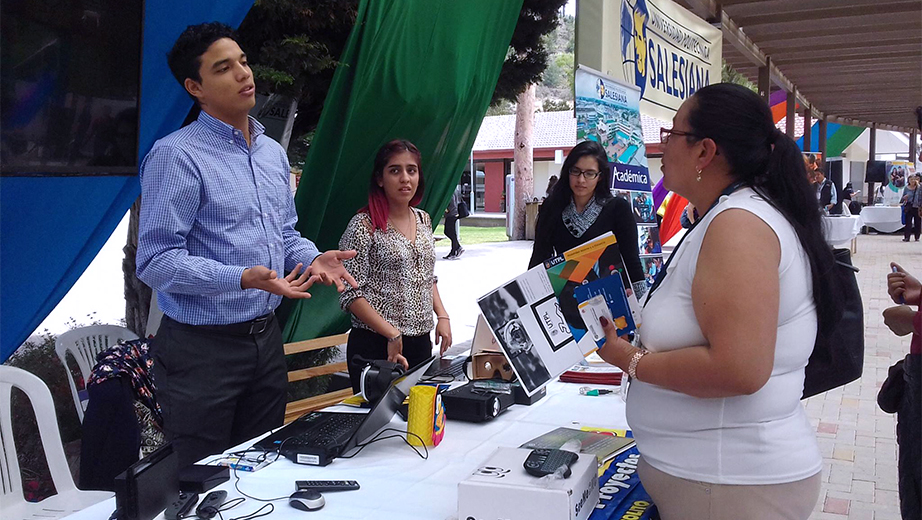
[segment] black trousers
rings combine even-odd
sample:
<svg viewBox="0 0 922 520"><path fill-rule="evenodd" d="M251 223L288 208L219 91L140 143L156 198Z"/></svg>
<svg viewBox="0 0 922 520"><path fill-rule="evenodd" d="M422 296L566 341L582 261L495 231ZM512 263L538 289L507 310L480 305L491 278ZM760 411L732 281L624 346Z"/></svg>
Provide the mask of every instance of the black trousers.
<svg viewBox="0 0 922 520"><path fill-rule="evenodd" d="M917 241L922 233L922 219L919 214L919 208L914 208L908 205L903 207L905 217L904 238L905 240L909 240L910 236L913 235Z"/></svg>
<svg viewBox="0 0 922 520"><path fill-rule="evenodd" d="M922 445L920 441L922 437L922 383L922 354L908 354L904 362L904 390L897 414L898 470L898 486L900 501L901 515L904 520L922 520Z"/></svg>
<svg viewBox="0 0 922 520"><path fill-rule="evenodd" d="M457 216L445 215L445 221L444 228L446 236L450 239L452 245L450 253L455 253L461 249L461 245L459 239L456 226L459 219Z"/></svg>
<svg viewBox="0 0 922 520"><path fill-rule="evenodd" d="M164 316L151 350L154 361L153 371L158 390L158 400L162 409L167 440L172 442L181 468L209 455L220 453L228 448L283 424L286 401L287 371L280 328L272 314L263 331L255 334L225 332L216 327L186 325Z"/></svg>
<svg viewBox="0 0 922 520"><path fill-rule="evenodd" d="M357 355L369 360L378 360L387 359L387 338L369 330L353 327L348 338L346 355L349 368L349 373L354 393L358 393L360 389L360 378L363 366L356 366L352 359ZM431 357L432 346L429 334L418 336L403 336L403 356L407 359L410 369Z"/></svg>

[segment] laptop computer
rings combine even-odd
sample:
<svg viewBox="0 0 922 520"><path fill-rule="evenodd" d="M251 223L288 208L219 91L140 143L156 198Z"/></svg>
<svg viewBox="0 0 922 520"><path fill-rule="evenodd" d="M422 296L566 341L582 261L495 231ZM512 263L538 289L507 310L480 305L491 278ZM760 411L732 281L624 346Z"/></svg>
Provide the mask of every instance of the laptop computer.
<svg viewBox="0 0 922 520"><path fill-rule="evenodd" d="M396 412L425 371L436 360L433 356L392 381L385 392L367 414L314 411L306 414L257 442L252 449L277 452L296 463L323 466L329 464L333 459L344 455L368 441L392 420Z"/></svg>
<svg viewBox="0 0 922 520"><path fill-rule="evenodd" d="M431 378L448 376L454 380L467 379L467 376L461 377L466 368L465 363L472 355L484 350L500 350L499 345L482 314L480 314L475 326L475 330L472 340L455 345L449 348L442 357L427 370L425 376Z"/></svg>

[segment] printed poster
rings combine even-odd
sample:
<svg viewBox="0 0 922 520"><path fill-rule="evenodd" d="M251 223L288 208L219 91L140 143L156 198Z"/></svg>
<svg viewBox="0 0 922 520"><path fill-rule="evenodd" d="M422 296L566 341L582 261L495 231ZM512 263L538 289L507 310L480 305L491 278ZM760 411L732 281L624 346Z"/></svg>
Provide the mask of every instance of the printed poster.
<svg viewBox="0 0 922 520"><path fill-rule="evenodd" d="M584 357L572 335L543 266L538 265L480 298L478 304L485 320L528 395L532 394L539 390L553 378L560 375Z"/></svg>
<svg viewBox="0 0 922 520"><path fill-rule="evenodd" d="M613 195L627 201L631 206L638 232L638 244L642 265L649 267L662 263L662 248L657 225L640 115L640 89L581 65L576 69L575 84L576 98L575 107L577 123L577 141L592 140L599 142L606 151L611 167L611 191ZM652 283L645 268L644 280L629 280L628 284L640 299Z"/></svg>
<svg viewBox="0 0 922 520"><path fill-rule="evenodd" d="M883 203L887 205L898 205L908 181L909 177L915 173L914 163L907 161L887 161L885 168L887 179L886 188L883 188Z"/></svg>

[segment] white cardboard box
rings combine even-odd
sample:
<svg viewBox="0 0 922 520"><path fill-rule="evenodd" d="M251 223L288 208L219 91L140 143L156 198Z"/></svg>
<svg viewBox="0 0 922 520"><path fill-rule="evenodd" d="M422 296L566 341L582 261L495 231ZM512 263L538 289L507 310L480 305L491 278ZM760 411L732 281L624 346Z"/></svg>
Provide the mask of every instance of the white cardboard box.
<svg viewBox="0 0 922 520"><path fill-rule="evenodd" d="M531 450L519 448L499 448L469 476L458 484L459 520L586 520L599 500L598 463L594 454L580 454L578 461L572 465L570 478L553 480L534 477L525 471L523 464Z"/></svg>

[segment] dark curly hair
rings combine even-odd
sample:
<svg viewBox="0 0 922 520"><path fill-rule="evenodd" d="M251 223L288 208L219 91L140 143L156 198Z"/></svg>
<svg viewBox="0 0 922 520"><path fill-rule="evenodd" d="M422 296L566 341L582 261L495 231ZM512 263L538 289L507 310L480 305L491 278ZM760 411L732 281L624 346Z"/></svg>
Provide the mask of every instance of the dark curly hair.
<svg viewBox="0 0 922 520"><path fill-rule="evenodd" d="M201 57L215 41L225 38L229 38L236 41L236 33L231 27L219 22L212 22L188 26L177 39L167 56L168 65L172 73L183 88L187 77L201 83L200 69L201 65Z"/></svg>

